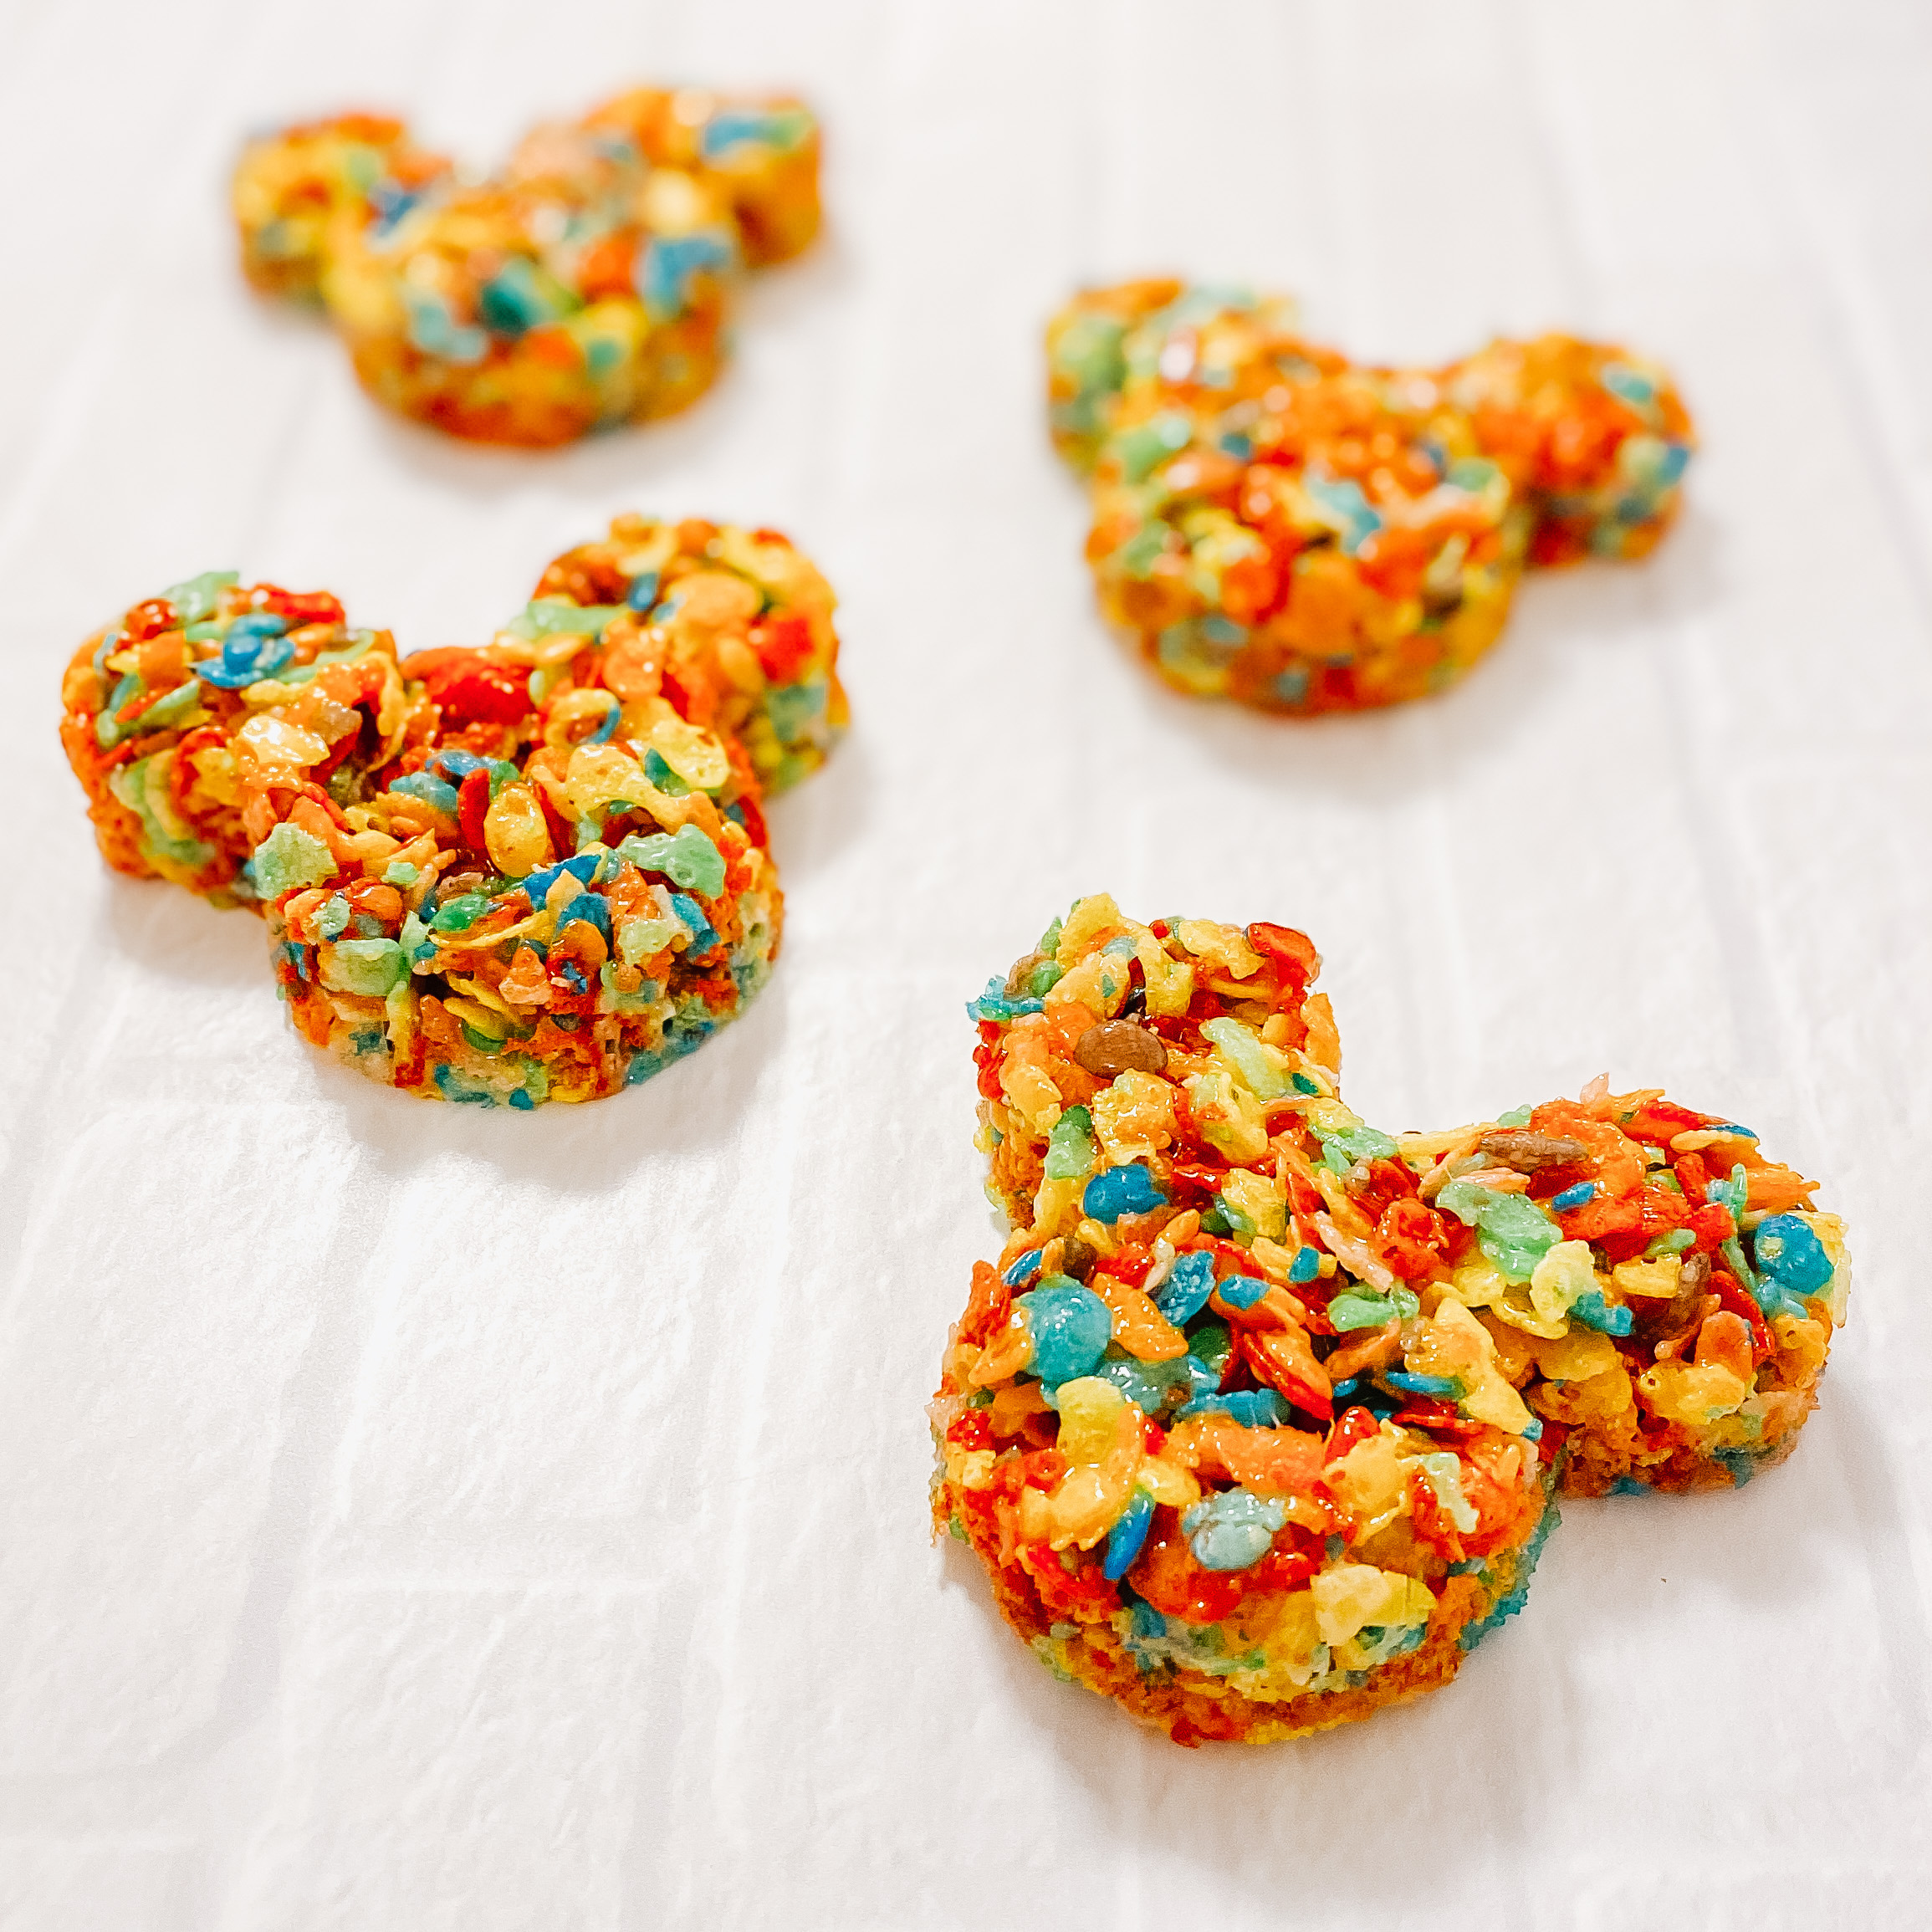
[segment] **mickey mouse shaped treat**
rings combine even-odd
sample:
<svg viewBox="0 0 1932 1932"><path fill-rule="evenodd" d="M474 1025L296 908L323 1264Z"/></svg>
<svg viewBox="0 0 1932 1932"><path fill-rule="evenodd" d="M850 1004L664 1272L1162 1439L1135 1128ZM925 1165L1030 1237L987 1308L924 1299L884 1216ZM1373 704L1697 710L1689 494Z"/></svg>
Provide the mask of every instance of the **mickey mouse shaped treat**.
<svg viewBox="0 0 1932 1932"><path fill-rule="evenodd" d="M1103 611L1166 682L1193 695L1230 698L1267 710L1301 714L1377 707L1447 688L1497 640L1524 565L1646 555L1675 515L1694 438L1686 411L1664 371L1623 350L1556 335L1492 345L1442 370L1361 366L1304 337L1287 300L1159 279L1083 293L1055 318L1047 332L1051 431L1062 455L1088 479L1094 510L1087 549Z"/></svg>
<svg viewBox="0 0 1932 1932"><path fill-rule="evenodd" d="M692 402L714 379L726 351L732 298L742 269L789 259L811 242L819 225L817 121L791 97L739 99L693 89L638 89L607 102L577 122L541 127L525 138L499 176L478 183L415 144L399 120L355 114L295 127L249 145L237 168L233 190L244 273L263 294L319 304L344 335L363 386L387 406L463 438L524 446L560 445L600 427L667 414Z"/></svg>
<svg viewBox="0 0 1932 1932"><path fill-rule="evenodd" d="M1582 1095L1439 1134L1388 1135L1361 1120L1339 1096L1339 1045L1311 943L1291 928L1180 918L1138 924L1101 896L1082 899L972 1005L989 1193L1014 1229L995 1263L979 1263L933 1403L935 1526L969 1541L989 1572L1001 1613L1045 1660L1182 1741L1287 1737L1349 1721L1449 1680L1469 1648L1521 1607L1560 1491L1730 1487L1789 1454L1808 1411L1850 1285L1842 1224L1812 1207L1813 1183L1762 1158L1749 1129L1643 1091L1615 1096L1598 1080Z"/></svg>
<svg viewBox="0 0 1932 1932"><path fill-rule="evenodd" d="M209 573L145 601L80 647L65 676L63 744L86 790L102 855L125 873L175 880L221 905L250 904L267 917L274 975L300 1033L376 1080L432 1097L516 1107L608 1094L647 1077L734 1018L767 979L779 940L783 906L760 799L821 764L846 721L829 586L777 532L632 517L549 565L528 606L486 646L437 648L399 659L390 633L350 627L338 600Z"/></svg>

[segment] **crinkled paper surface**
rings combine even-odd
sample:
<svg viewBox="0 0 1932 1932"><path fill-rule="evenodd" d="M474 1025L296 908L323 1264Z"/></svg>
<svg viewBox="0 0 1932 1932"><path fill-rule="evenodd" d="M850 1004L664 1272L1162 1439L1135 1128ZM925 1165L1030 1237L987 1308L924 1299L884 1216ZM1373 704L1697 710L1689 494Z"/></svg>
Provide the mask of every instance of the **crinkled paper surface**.
<svg viewBox="0 0 1932 1932"><path fill-rule="evenodd" d="M623 1927L1808 1927L1912 1923L1932 1883L1924 1208L1932 826L1932 18L1914 4L1148 4L121 5L1 7L0 632L9 836L0 1090L0 1922L14 1932L571 1932ZM973 1260L995 1239L979 1190L965 999L1076 894L1104 888L1131 908L1302 924L1326 953L1353 1105L1384 1127L1442 1125L1577 1088L1599 1071L1745 1120L1851 1219L1859 1279L1820 1411L1791 1463L1736 1495L1572 1505L1522 1615L1441 1695L1350 1732L1256 1752L1178 1751L1039 1669L998 1623L971 1560L927 1541L925 1401ZM627 506L785 528L840 588L856 729L832 767L773 812L791 911L777 979L746 1020L646 1089L580 1109L482 1116L378 1091L300 1046L278 1013L257 923L103 871L54 739L59 672L78 638L141 595L205 567L330 589L411 647L477 640L519 606L543 561ZM1038 330L1075 280L1168 268L1301 290L1313 330L1361 353L1425 359L1551 325L1628 339L1674 366L1705 433L1684 523L1653 562L1532 581L1503 646L1447 700L1301 727L1193 705L1158 689L1100 633L1080 556L1083 504L1043 435ZM688 417L544 457L465 449L376 415L324 330L251 299L233 268L222 184L243 129L346 105L392 105L480 162L532 120L650 75L800 85L825 115L831 233L745 302L736 368Z"/></svg>

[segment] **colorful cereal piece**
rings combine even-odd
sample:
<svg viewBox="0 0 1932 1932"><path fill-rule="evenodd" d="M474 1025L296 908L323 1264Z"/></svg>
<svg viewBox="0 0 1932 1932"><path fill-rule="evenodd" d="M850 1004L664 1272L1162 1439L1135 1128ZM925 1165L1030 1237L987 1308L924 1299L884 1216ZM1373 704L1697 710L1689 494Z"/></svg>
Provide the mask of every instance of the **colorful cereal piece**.
<svg viewBox="0 0 1932 1932"><path fill-rule="evenodd" d="M810 111L792 98L733 99L694 90L637 89L603 105L579 122L539 128L524 140L499 176L478 184L411 144L401 122L365 115L310 124L250 144L238 166L233 192L245 273L262 292L320 304L345 339L363 386L389 407L467 439L528 446L557 445L602 427L668 414L689 404L711 384L726 353L730 307L741 268L783 260L807 245L818 228L818 128Z"/></svg>
<svg viewBox="0 0 1932 1932"><path fill-rule="evenodd" d="M63 744L85 789L104 856L124 872L176 880L220 904L252 903L268 917L275 975L299 1031L377 1080L434 1097L517 1107L610 1093L647 1077L735 1017L769 974L783 910L751 755L733 727L754 735L785 690L753 687L760 630L800 622L814 677L837 692L831 594L809 564L774 533L618 519L611 542L566 555L530 606L488 646L428 650L399 661L388 633L350 630L333 596L298 595L213 572L144 602L80 648L64 682ZM580 602L590 557L633 540L663 555L671 596L713 577L747 587L733 610L682 632L647 600ZM820 735L795 737L772 766L780 782L812 768L831 740L821 712ZM745 558L764 570L761 590L723 570L718 557Z"/></svg>
<svg viewBox="0 0 1932 1932"><path fill-rule="evenodd" d="M936 1408L935 1522L975 1547L1004 1613L1045 1660L1180 1740L1284 1737L1349 1720L1448 1679L1464 1650L1521 1607L1558 1490L1728 1486L1788 1454L1808 1409L1850 1285L1842 1225L1812 1207L1812 1183L1761 1158L1749 1130L1643 1091L1613 1096L1599 1080L1581 1096L1440 1134L1389 1136L1352 1114L1337 1092L1339 1048L1309 941L1289 928L1168 919L1142 927L1101 895L1081 900L972 1006L989 1193L1014 1228L997 1264L981 1264L947 1354ZM1117 1034L1131 1026L1159 1043L1158 1057Z"/></svg>
<svg viewBox="0 0 1932 1932"><path fill-rule="evenodd" d="M1050 417L1056 446L1091 484L1094 519L1086 548L1103 612L1177 689L1293 713L1370 708L1420 696L1454 683L1496 641L1524 564L1646 554L1675 514L1693 441L1689 417L1664 371L1617 350L1552 335L1528 344L1500 343L1441 371L1359 366L1304 337L1286 301L1170 282L1133 283L1079 295L1048 327Z"/></svg>

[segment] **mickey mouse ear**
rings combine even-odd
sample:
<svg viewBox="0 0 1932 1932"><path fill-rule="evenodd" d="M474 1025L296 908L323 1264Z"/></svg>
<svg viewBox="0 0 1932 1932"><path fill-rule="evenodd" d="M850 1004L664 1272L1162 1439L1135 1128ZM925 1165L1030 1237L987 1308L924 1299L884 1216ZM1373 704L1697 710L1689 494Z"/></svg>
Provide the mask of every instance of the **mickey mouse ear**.
<svg viewBox="0 0 1932 1932"><path fill-rule="evenodd" d="M1763 1158L1739 1124L1594 1080L1581 1096L1436 1133L1386 1134L1350 1112L1337 1092L1338 1046L1306 936L1275 925L1132 920L1097 895L1081 900L972 1005L989 1192L1013 1228L996 1264L978 1264L934 1400L934 1525L969 1542L989 1571L1000 1611L1042 1659L1180 1741L1288 1737L1354 1720L1449 1680L1465 1653L1521 1608L1559 1492L1733 1486L1789 1454L1809 1408L1849 1285L1842 1225L1811 1208L1812 1183Z"/></svg>
<svg viewBox="0 0 1932 1932"><path fill-rule="evenodd" d="M818 123L801 102L640 89L606 104L581 121L540 128L522 143L499 177L477 182L413 146L401 122L356 115L309 125L250 143L237 167L233 193L245 273L261 292L322 306L345 336L364 386L396 411L467 439L534 447L560 445L599 428L671 413L688 405L713 381L727 352L729 311L742 267L783 260L807 246L820 226Z"/></svg>
<svg viewBox="0 0 1932 1932"><path fill-rule="evenodd" d="M299 1032L376 1080L428 1096L519 1107L616 1092L692 1050L742 1010L769 976L782 923L782 901L761 806L762 779L789 784L823 762L845 720L829 587L778 532L620 517L607 538L554 560L530 604L486 647L438 648L399 662L388 633L350 629L337 601L209 573L141 604L77 653L64 685L63 744L87 791L103 854L120 870L184 883L220 905L250 902L267 916L274 974Z"/></svg>

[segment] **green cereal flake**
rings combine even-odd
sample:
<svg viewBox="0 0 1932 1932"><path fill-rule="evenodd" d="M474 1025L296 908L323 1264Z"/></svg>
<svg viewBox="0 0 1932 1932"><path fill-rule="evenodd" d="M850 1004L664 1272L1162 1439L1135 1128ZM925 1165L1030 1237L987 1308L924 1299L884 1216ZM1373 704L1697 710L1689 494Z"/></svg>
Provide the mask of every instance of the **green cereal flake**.
<svg viewBox="0 0 1932 1932"><path fill-rule="evenodd" d="M161 595L184 624L198 623L211 616L219 602L222 593L238 581L238 572L217 570L205 573L169 587Z"/></svg>
<svg viewBox="0 0 1932 1932"><path fill-rule="evenodd" d="M287 822L277 825L255 851L251 860L252 874L258 896L264 901L276 900L289 892L323 884L335 876L337 866L328 848L319 838Z"/></svg>
<svg viewBox="0 0 1932 1932"><path fill-rule="evenodd" d="M365 938L336 942L324 957L324 984L335 989L367 997L384 998L408 976L408 963L398 942L386 938Z"/></svg>
<svg viewBox="0 0 1932 1932"><path fill-rule="evenodd" d="M1091 1170L1097 1158L1089 1110L1083 1107L1067 1108L1050 1131L1043 1169L1048 1178L1066 1180L1083 1179Z"/></svg>
<svg viewBox="0 0 1932 1932"><path fill-rule="evenodd" d="M671 945L678 933L685 929L679 922L662 918L639 917L623 922L617 933L619 952L626 965L634 967Z"/></svg>

